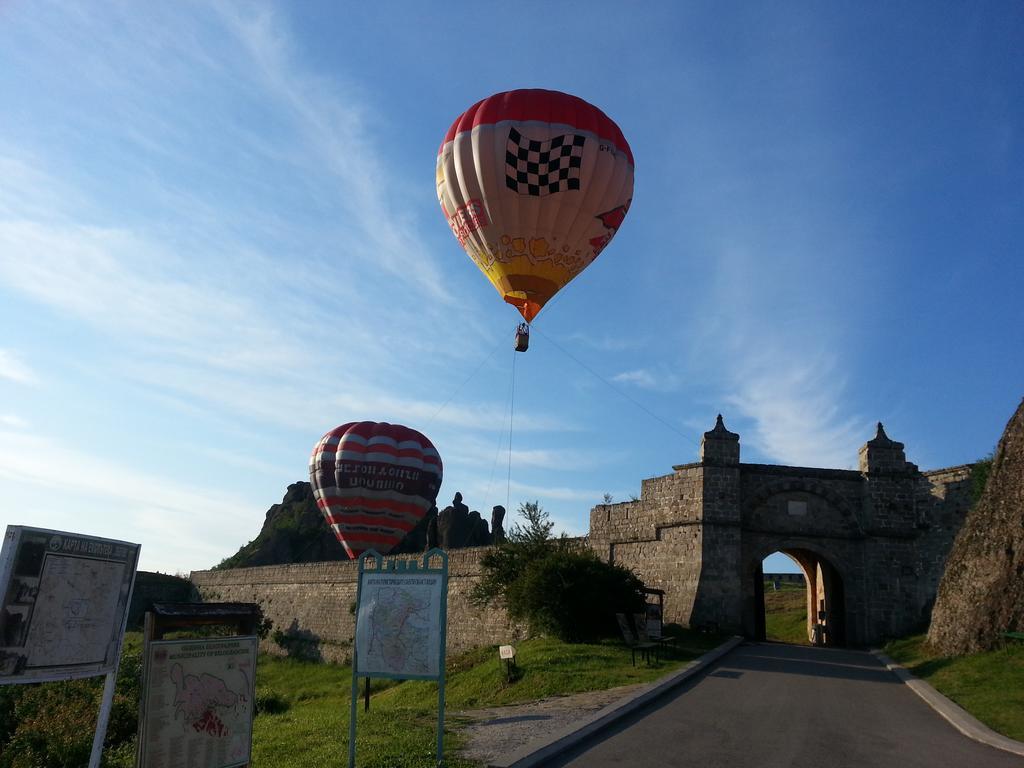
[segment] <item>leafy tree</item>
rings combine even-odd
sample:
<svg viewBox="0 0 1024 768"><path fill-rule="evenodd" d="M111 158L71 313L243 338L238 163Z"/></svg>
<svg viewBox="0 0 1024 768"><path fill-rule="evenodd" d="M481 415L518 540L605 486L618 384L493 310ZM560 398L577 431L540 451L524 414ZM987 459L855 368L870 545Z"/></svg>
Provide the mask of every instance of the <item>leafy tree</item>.
<svg viewBox="0 0 1024 768"><path fill-rule="evenodd" d="M482 560L484 575L470 596L479 604L487 604L500 597L507 598L507 587L521 577L529 563L544 558L550 549L565 546L565 538L553 539L552 534L554 525L537 501L520 503L517 512L525 524L514 523L507 534L506 541L486 554Z"/></svg>
<svg viewBox="0 0 1024 768"><path fill-rule="evenodd" d="M587 642L618 633L615 613L633 614L644 610L643 583L629 570L617 565L606 563L590 550L551 551L547 556L528 564L521 577L511 584L506 594L509 611L515 618L525 619L534 633L553 635L566 642Z"/></svg>
<svg viewBox="0 0 1024 768"><path fill-rule="evenodd" d="M524 520L525 524L514 523L508 536L508 541L521 543L529 546L542 545L551 540L554 524L536 500L534 501L521 503L517 511Z"/></svg>
<svg viewBox="0 0 1024 768"><path fill-rule="evenodd" d="M513 619L527 622L532 633L553 635L567 642L585 642L618 632L614 613L634 613L643 610L642 582L628 569L604 562L591 551L577 546L565 537L552 538L553 524L538 502L521 503L518 512L526 523L513 526L507 542L487 553L482 560L483 577L473 593L475 601L486 604L500 598Z"/></svg>

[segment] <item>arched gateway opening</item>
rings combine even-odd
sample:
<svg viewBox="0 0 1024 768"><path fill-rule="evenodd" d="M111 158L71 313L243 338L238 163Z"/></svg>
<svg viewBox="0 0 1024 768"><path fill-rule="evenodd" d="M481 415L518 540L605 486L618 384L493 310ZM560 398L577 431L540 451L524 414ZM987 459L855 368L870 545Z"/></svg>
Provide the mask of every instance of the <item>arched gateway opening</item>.
<svg viewBox="0 0 1024 768"><path fill-rule="evenodd" d="M785 605L787 596L785 592L791 593L794 588L802 587L805 607L804 633L797 629L795 635L789 630L790 641L798 641L822 646L841 647L846 645L845 615L846 611L843 580L837 568L823 556L806 548L796 547L787 547L777 550L792 560L799 569L802 580L790 580L783 577L766 582L763 560L758 561L753 573L755 640L768 640L768 618L766 614L766 603ZM785 594L772 594L766 602L765 588L774 592L778 590Z"/></svg>

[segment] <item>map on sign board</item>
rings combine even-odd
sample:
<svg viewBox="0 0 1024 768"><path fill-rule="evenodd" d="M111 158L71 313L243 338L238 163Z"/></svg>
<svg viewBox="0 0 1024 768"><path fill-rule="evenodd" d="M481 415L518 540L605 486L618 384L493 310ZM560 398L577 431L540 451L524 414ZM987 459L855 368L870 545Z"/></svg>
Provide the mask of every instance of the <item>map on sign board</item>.
<svg viewBox="0 0 1024 768"><path fill-rule="evenodd" d="M430 679L438 677L441 639L441 617L444 580L442 574L418 572L362 572L356 627L356 676Z"/></svg>
<svg viewBox="0 0 1024 768"><path fill-rule="evenodd" d="M152 641L147 647L143 688L143 710L140 723L139 764L148 768L229 768L246 765L250 758L254 708L257 637L247 636L204 640Z"/></svg>
<svg viewBox="0 0 1024 768"><path fill-rule="evenodd" d="M0 683L53 680L104 674L114 669L139 553L139 545L77 534L18 526L8 526L0 556Z"/></svg>

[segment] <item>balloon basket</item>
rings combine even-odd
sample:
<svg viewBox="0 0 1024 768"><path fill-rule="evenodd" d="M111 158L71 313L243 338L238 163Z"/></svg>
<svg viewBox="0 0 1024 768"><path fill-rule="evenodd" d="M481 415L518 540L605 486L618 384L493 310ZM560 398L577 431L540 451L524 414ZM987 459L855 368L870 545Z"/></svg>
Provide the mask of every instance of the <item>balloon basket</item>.
<svg viewBox="0 0 1024 768"><path fill-rule="evenodd" d="M517 328L515 335L515 351L520 352L524 352L528 350L530 329L528 323L521 323Z"/></svg>

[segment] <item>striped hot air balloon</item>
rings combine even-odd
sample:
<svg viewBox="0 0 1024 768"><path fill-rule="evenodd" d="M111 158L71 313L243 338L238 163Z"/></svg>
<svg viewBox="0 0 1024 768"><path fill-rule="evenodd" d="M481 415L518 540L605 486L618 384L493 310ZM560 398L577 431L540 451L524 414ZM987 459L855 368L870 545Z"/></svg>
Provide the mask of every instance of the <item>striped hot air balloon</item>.
<svg viewBox="0 0 1024 768"><path fill-rule="evenodd" d="M555 91L532 89L500 93L478 102L453 122L439 150L436 171L437 194L443 211L457 240L506 301L517 308L529 323L551 297L590 264L614 236L630 206L633 194L634 157L619 127L598 108L577 97Z"/></svg>
<svg viewBox="0 0 1024 768"><path fill-rule="evenodd" d="M369 548L385 555L412 530L434 504L442 482L442 462L432 443L418 431L401 425L364 421L344 424L326 433L314 447L310 461L310 480L318 507L349 556L354 559Z"/></svg>

